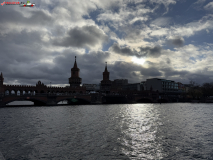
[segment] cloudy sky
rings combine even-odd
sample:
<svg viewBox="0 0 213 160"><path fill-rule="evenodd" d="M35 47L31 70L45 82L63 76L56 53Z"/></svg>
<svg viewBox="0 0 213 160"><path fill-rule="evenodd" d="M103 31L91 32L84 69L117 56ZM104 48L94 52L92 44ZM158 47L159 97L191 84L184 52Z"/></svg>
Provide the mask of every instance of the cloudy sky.
<svg viewBox="0 0 213 160"><path fill-rule="evenodd" d="M83 83L99 83L102 79L102 75L106 60L110 74L110 79L128 79L130 83L145 81L148 78L158 77L177 81L188 84L191 79L200 84L213 81L213 1L207 0L97 0L36 0L31 2L37 5L31 8L23 8L16 5L6 5L0 6L0 71L4 73L5 83L10 84L30 84L34 85L39 80L48 85L52 82L52 84L64 85L68 84L68 79L71 75L70 70L73 66L74 62L74 57L77 56L77 63L80 70L80 75Z"/></svg>

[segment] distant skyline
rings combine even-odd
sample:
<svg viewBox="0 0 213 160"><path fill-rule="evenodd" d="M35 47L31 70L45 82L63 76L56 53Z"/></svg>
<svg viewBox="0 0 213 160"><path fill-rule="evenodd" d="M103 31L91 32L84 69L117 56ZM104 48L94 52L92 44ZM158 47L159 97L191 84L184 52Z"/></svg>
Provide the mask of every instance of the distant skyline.
<svg viewBox="0 0 213 160"><path fill-rule="evenodd" d="M71 74L71 69L77 55L77 63L83 83L100 83L106 62L110 73L110 80L119 79L128 79L129 83L134 83L144 81L149 78L159 78L173 80L177 82L188 83L192 80L199 84L206 82L213 82L213 2L209 0L196 0L192 1L182 0L110 0L104 1L100 0L83 0L79 1L69 0L63 0L59 1L53 0L37 0L29 2L36 3L34 7L23 8L16 5L6 5L0 6L0 71L4 76L4 82L10 84L24 84L35 85L38 80L41 80L45 85L54 84L68 85L68 79Z"/></svg>

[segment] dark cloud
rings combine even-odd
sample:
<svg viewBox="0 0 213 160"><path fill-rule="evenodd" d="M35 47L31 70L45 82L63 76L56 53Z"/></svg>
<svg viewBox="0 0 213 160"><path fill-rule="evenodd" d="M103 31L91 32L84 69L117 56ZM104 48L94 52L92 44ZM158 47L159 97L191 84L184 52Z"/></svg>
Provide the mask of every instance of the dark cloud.
<svg viewBox="0 0 213 160"><path fill-rule="evenodd" d="M159 76L157 77L162 76L162 74L157 67L153 66L154 67L147 68L143 67L143 66L132 63L126 62L118 61L111 65L111 69L113 70L112 79L116 79L119 78L124 79L128 79L130 83L133 82L139 82L143 80L146 80L146 78L154 77ZM139 79L139 76L142 76L143 78L144 79Z"/></svg>
<svg viewBox="0 0 213 160"><path fill-rule="evenodd" d="M141 51L137 51L134 49L130 49L130 48L126 46L127 47L122 47L122 49L119 45L119 44L116 43L112 45L109 50L116 53L123 55L131 56L135 56L139 58L144 57L151 57L156 58L160 56L161 54L162 48L160 46L150 47L140 47L139 50Z"/></svg>
<svg viewBox="0 0 213 160"><path fill-rule="evenodd" d="M153 47L140 47L140 50L142 54L148 57L152 57L155 58L160 57L162 49L160 46L157 46Z"/></svg>
<svg viewBox="0 0 213 160"><path fill-rule="evenodd" d="M145 76L152 77L161 77L163 75L159 70L159 69L155 67L151 67L149 68L142 68L141 70L141 74Z"/></svg>
<svg viewBox="0 0 213 160"><path fill-rule="evenodd" d="M184 45L184 41L183 37L177 36L174 37L169 39L168 42L168 43L177 47L182 47Z"/></svg>
<svg viewBox="0 0 213 160"><path fill-rule="evenodd" d="M179 76L182 77L186 76L191 72L189 72L185 70L177 71L179 70L174 70L174 69L170 67L168 68L160 68L160 72L161 70L163 72L165 77Z"/></svg>
<svg viewBox="0 0 213 160"><path fill-rule="evenodd" d="M30 84L34 85L39 79L45 84L49 85L50 81L53 84L68 84L68 79L71 75L71 68L73 67L75 59L74 57L77 56L77 63L80 70L80 76L82 79L83 83L99 83L102 79L102 73L105 68L105 60L109 57L110 53L101 51L94 52L90 52L87 54L83 54L69 49L57 55L53 52L54 58L52 63L46 63L44 60L42 63L42 57L38 57L38 60L33 63L29 62L27 59L22 61L21 64L14 60L24 58L24 55L17 54L12 56L14 56L12 60L8 60L9 56L5 57L5 61L9 62L6 66L0 58L0 71L2 71L5 79L5 83L8 83L16 81L16 83L25 84ZM47 52L43 51L43 54L48 54Z"/></svg>
<svg viewBox="0 0 213 160"><path fill-rule="evenodd" d="M20 65L24 65L28 64L35 63L38 61L42 60L42 58L48 58L49 54L48 52L43 49L43 45L48 45L42 41L42 36L43 32L39 31L29 31L23 30L20 32L11 32L5 35L6 36L0 35L0 49L1 47L0 56L0 66L4 66L10 68L7 66L11 64Z"/></svg>
<svg viewBox="0 0 213 160"><path fill-rule="evenodd" d="M69 47L71 46L74 47L86 47L90 48L99 44L99 45L107 41L107 35L104 34L104 32L95 26L84 26L82 27L77 27L73 28L68 32L67 36L61 39L54 39L53 42L54 45Z"/></svg>
<svg viewBox="0 0 213 160"><path fill-rule="evenodd" d="M126 47L120 48L119 44L116 43L114 44L110 47L110 50L116 53L121 54L127 55L131 56L137 54L135 50L133 50L128 47Z"/></svg>
<svg viewBox="0 0 213 160"><path fill-rule="evenodd" d="M36 44L40 43L44 44L41 42L42 34L44 32L38 31L31 30L33 31L31 31L23 30L20 32L14 32L8 33L6 37L4 37L4 41L7 41L7 43L21 45L27 46L31 46L31 47Z"/></svg>
<svg viewBox="0 0 213 160"><path fill-rule="evenodd" d="M4 24L5 26L9 24L15 25L19 25L24 26L22 25L31 26L41 26L50 25L55 20L52 17L42 10L29 10L29 14L27 14L32 16L27 16L26 18L22 12L21 14L21 11L12 10L6 9L8 10L2 9L4 10L0 10L1 16L0 15L0 20L1 24ZM11 6L4 6L5 8L6 8ZM29 7L28 9L30 9Z"/></svg>

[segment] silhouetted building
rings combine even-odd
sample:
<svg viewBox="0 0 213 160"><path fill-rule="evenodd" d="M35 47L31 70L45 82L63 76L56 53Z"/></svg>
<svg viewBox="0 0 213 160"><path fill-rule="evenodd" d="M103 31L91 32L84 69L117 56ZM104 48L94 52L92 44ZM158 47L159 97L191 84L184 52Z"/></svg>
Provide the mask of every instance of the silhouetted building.
<svg viewBox="0 0 213 160"><path fill-rule="evenodd" d="M185 88L184 84L180 83L182 82L177 82L178 86L178 90L181 92L185 92L186 91Z"/></svg>
<svg viewBox="0 0 213 160"><path fill-rule="evenodd" d="M107 63L106 61L105 71L103 73L103 80L101 82L101 86L100 90L104 92L109 93L112 82L109 80L109 76L110 72L108 72L107 67Z"/></svg>
<svg viewBox="0 0 213 160"><path fill-rule="evenodd" d="M71 70L71 77L69 78L69 82L70 86L80 86L80 85L82 81L82 80L79 76L80 69L77 67L76 57L75 55L75 60L73 68Z"/></svg>
<svg viewBox="0 0 213 160"><path fill-rule="evenodd" d="M146 89L149 90L152 88L153 91L166 92L178 92L178 85L175 81L162 79L157 78L153 78L151 79L147 79L146 82Z"/></svg>
<svg viewBox="0 0 213 160"><path fill-rule="evenodd" d="M141 87L143 90L147 90L146 83L146 81L142 81L141 83Z"/></svg>
<svg viewBox="0 0 213 160"><path fill-rule="evenodd" d="M3 86L3 82L4 80L2 72L1 71L0 80L0 94L4 92Z"/></svg>
<svg viewBox="0 0 213 160"><path fill-rule="evenodd" d="M134 84L129 84L122 86L123 90L127 90L136 91L142 91L143 89L141 83L132 83Z"/></svg>

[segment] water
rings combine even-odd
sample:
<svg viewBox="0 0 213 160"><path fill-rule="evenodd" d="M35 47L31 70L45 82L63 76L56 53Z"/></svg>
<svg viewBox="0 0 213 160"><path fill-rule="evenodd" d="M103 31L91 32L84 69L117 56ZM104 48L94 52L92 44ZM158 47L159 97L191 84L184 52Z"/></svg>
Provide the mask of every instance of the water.
<svg viewBox="0 0 213 160"><path fill-rule="evenodd" d="M69 159L73 160L88 159L106 160L117 159L173 159L213 159L213 104L203 104L177 103L175 104L147 104L115 105L95 105L73 106L37 107L22 107L0 108L0 151L6 160L26 160L30 159L55 160L64 160Z"/></svg>

